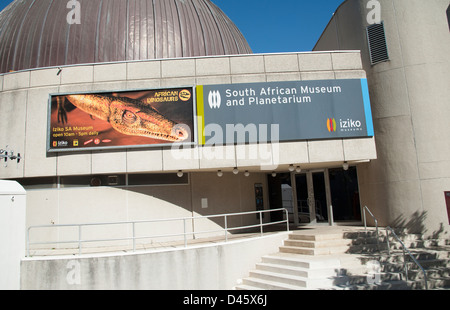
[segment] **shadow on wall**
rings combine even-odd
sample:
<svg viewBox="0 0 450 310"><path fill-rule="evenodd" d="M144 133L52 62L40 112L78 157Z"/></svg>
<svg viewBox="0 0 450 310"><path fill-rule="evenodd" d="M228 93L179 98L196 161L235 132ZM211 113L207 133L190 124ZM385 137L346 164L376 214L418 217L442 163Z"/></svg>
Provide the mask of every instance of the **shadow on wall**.
<svg viewBox="0 0 450 310"><path fill-rule="evenodd" d="M123 189L129 192L128 199L135 209L140 211L135 212L135 217L144 220L177 218L194 216L197 218L189 222L191 227L198 231L216 230L223 235L221 231L224 227L232 228L236 228L249 225L255 225L260 222L258 214L252 214L228 216L226 225L224 217L198 218L204 216L213 216L219 214L225 214L256 211L256 207L254 203L253 193L251 191L251 202L248 197L240 206L240 195L233 195L228 188L230 182L224 184L223 180L227 179L224 175L222 179L214 178L207 183L212 186L197 190L197 193L192 191L191 185L145 187L128 187ZM229 233L236 234L259 231L259 227L250 228L230 230ZM165 228L175 224L182 225L182 222L164 222ZM263 221L267 223L270 219L270 214L263 214ZM202 197L207 197L206 202L207 206L202 205ZM234 185L234 193L240 189L239 185ZM228 181L233 181L236 183L231 176ZM252 184L246 186L253 186L254 182L249 182Z"/></svg>
<svg viewBox="0 0 450 310"><path fill-rule="evenodd" d="M426 225L426 220L428 215L426 211L416 211L408 218L403 215L401 215L394 219L389 226L395 230L403 233L410 234L421 234L426 236L431 239L445 238L447 233L445 229L445 223L441 222L438 229L432 232L430 232ZM375 222L372 220L374 219L367 214L367 223L368 227L375 227ZM385 229L382 227L380 227L380 233ZM377 214L374 216L378 218Z"/></svg>
<svg viewBox="0 0 450 310"><path fill-rule="evenodd" d="M434 231L430 233L426 226L425 227L425 223L427 216L427 211L417 211L412 214L412 216L408 219L403 216L398 216L393 222L391 226L394 228L404 229L406 233L417 234L421 234L429 236L429 238L434 239L444 238L446 233L444 228L444 224L442 221L440 224L439 229Z"/></svg>

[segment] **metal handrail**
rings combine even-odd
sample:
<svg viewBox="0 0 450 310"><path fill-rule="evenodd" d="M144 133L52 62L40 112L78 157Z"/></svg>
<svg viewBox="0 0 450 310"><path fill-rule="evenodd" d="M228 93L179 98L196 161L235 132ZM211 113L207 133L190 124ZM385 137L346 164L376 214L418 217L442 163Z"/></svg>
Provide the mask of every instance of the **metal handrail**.
<svg viewBox="0 0 450 310"><path fill-rule="evenodd" d="M367 206L364 206L363 210L363 214L365 231L367 233L366 213L366 210L373 219L376 227L376 238L377 248L379 252L380 250L378 236L379 238L379 234L378 221L372 213Z"/></svg>
<svg viewBox="0 0 450 310"><path fill-rule="evenodd" d="M275 209L223 214L216 215L174 218L164 219L148 220L113 222L94 223L72 224L42 225L37 225L28 227L26 236L27 252L27 256L30 256L30 249L31 245L74 243L78 243L78 254L81 255L82 249L82 243L93 242L119 241L124 240L132 240L133 244L133 252L136 252L136 240L143 239L167 237L184 236L184 247L188 247L187 240L187 236L193 234L197 234L221 232L225 233L225 242L228 242L228 232L234 230L260 227L260 234L263 235L263 227L282 223L286 223L286 231L289 231L289 221L288 210L284 208L278 208L280 209ZM122 224L132 224L132 237L100 239L92 239L82 240L82 227L91 226L121 225ZM78 240L34 242L30 242L30 233L32 229L47 228L58 228L61 227L78 227ZM183 233L143 236L136 236L135 227L136 224L146 223L169 222L172 221L183 221ZM223 216L224 220L224 228L219 230L199 231L187 231L187 221L192 220L218 218ZM259 222L258 224L235 227L228 228L228 217L235 216L249 215L252 214L259 214ZM263 223L263 213L276 212L277 211L284 211L285 215L285 219L283 220Z"/></svg>
<svg viewBox="0 0 450 310"><path fill-rule="evenodd" d="M406 258L407 253L421 270L424 276L425 288L427 291L428 289L428 281L427 277L426 272L419 262L416 259L400 239L396 234L394 230L391 227L387 226L386 229L386 236L388 248L388 253L390 256L389 235L389 230L392 234L397 240L401 245L403 250L404 264L404 265L406 280L408 280L408 270Z"/></svg>
<svg viewBox="0 0 450 310"><path fill-rule="evenodd" d="M406 255L407 253L421 270L424 276L425 288L428 291L428 281L427 277L426 272L419 262L416 260L408 249L396 234L391 227L387 226L386 229L386 235L388 255L391 255L390 251L389 234L390 230L394 237L399 241L401 245L403 250L404 263L405 275L407 281L408 279L408 269L406 259ZM367 232L366 215L366 210L375 222L377 239L377 246L379 251L380 251L378 238L379 236L378 221L372 213L367 206L364 206L363 211L365 231Z"/></svg>

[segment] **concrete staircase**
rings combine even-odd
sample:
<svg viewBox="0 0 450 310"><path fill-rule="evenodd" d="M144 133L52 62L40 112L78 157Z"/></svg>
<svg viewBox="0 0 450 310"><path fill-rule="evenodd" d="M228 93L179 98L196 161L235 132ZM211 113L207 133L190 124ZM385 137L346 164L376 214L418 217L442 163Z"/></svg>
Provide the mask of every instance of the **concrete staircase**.
<svg viewBox="0 0 450 310"><path fill-rule="evenodd" d="M284 241L284 245L279 248L279 252L262 257L261 263L257 264L255 269L249 272L249 277L242 279L241 283L234 288L238 290L279 289L291 290L312 289L331 288L337 285L345 283L346 277L340 276L341 268L341 260L334 254L340 254L346 252L352 240L347 240L343 238L343 234L341 230L331 231L327 229L318 234L316 230L296 231L290 234L288 239Z"/></svg>
<svg viewBox="0 0 450 310"><path fill-rule="evenodd" d="M373 229L366 232L361 228L347 228L324 227L294 231L279 249L278 253L264 256L254 269L249 272L249 276L243 279L234 288L238 290L300 290L304 289L347 290L420 289L424 288L423 276L419 268L413 263L408 263L409 270L407 282L404 275L403 253L399 243L390 238L391 251L389 256L387 249L385 236L377 238ZM429 289L450 289L450 244L448 240L442 239L425 240L422 236L400 233L403 242L427 271ZM383 230L380 236L385 235Z"/></svg>
<svg viewBox="0 0 450 310"><path fill-rule="evenodd" d="M367 251L367 248L373 247L373 242L365 241L365 247L357 249L350 246L348 253L358 258L363 266L371 262L378 262L379 266L379 273L381 277L381 283L373 285L367 285L367 275L356 272L350 268L347 273L348 281L342 288L349 289L425 289L425 283L423 274L419 267L414 263L410 257L406 255L408 270L408 279L406 279L404 269L404 261L403 250L400 243L390 235L389 239L390 249L388 252L386 238L384 235L379 241L379 246L380 250ZM424 269L426 273L428 281L428 289L439 290L445 289L446 290L450 289L450 241L446 239L426 239L420 234L409 234L402 230L398 230L397 234L414 257L421 265ZM353 240L358 240L363 243L364 237L358 236Z"/></svg>
<svg viewBox="0 0 450 310"><path fill-rule="evenodd" d="M330 232L321 234L315 234L296 232L289 235L289 239L284 242L284 246L280 246L280 252L285 253L290 253L306 255L326 255L330 254L343 253L347 251L352 240L342 238L344 237L342 232Z"/></svg>

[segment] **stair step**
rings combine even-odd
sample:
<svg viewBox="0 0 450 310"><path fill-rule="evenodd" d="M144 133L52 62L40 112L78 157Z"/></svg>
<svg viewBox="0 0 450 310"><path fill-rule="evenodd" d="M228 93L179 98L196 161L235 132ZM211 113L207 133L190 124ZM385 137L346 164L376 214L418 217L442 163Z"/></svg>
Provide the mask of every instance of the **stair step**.
<svg viewBox="0 0 450 310"><path fill-rule="evenodd" d="M315 278L336 276L338 270L335 268L313 269L299 267L285 266L277 264L265 263L256 263L256 269L259 270L267 271L281 274L285 274L302 277L310 279Z"/></svg>
<svg viewBox="0 0 450 310"><path fill-rule="evenodd" d="M263 290L262 288L255 286L243 284L239 284L234 287L235 290Z"/></svg>
<svg viewBox="0 0 450 310"><path fill-rule="evenodd" d="M278 254L263 256L262 258L262 262L265 263L270 263L288 266L307 268L309 267L309 262L302 260L301 261L298 257L292 256L283 256L277 253Z"/></svg>
<svg viewBox="0 0 450 310"><path fill-rule="evenodd" d="M243 282L243 285L252 287L252 289L274 290L301 290L306 288L275 281L272 281L258 278L254 278L248 277L250 278L244 278L242 282Z"/></svg>
<svg viewBox="0 0 450 310"><path fill-rule="evenodd" d="M271 281L275 281L290 285L307 288L307 278L292 275L284 274L261 270L252 270L249 274L251 278L256 278Z"/></svg>
<svg viewBox="0 0 450 310"><path fill-rule="evenodd" d="M433 267L435 268L430 268L426 270L428 279L432 279L437 278L435 279L442 278L446 278L450 280L450 267Z"/></svg>
<svg viewBox="0 0 450 310"><path fill-rule="evenodd" d="M250 272L250 276L249 278L282 283L285 285L293 286L298 288L309 289L325 288L330 287L337 284L341 278L336 276L332 278L332 276L320 278L307 278L299 276L292 275L286 274L282 274L275 272L266 271L262 270L254 270Z"/></svg>
<svg viewBox="0 0 450 310"><path fill-rule="evenodd" d="M351 244L351 240L342 239L324 240L320 241L300 240L294 239L284 240L284 245L289 246L301 247L310 248L323 248L341 246L348 246Z"/></svg>
<svg viewBox="0 0 450 310"><path fill-rule="evenodd" d="M284 253L293 253L307 255L326 255L331 254L344 253L348 250L348 246L339 246L323 248L309 248L290 246L280 246L280 251Z"/></svg>
<svg viewBox="0 0 450 310"><path fill-rule="evenodd" d="M340 260L333 258L329 258L325 257L321 258L315 258L308 256L303 256L295 254L287 253L275 253L275 254L263 256L262 259L262 263L275 264L286 266L289 266L301 268L315 269L330 268L340 268Z"/></svg>
<svg viewBox="0 0 450 310"><path fill-rule="evenodd" d="M296 240L318 241L332 240L336 240L343 239L344 234L342 233L336 233L316 234L312 234L296 232L294 232L289 235L289 239Z"/></svg>

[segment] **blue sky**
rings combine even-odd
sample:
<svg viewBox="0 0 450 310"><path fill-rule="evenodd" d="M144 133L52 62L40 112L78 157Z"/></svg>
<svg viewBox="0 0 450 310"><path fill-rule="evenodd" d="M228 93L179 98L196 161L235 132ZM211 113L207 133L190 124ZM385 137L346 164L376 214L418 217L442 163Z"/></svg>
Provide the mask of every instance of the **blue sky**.
<svg viewBox="0 0 450 310"><path fill-rule="evenodd" d="M311 51L336 9L345 0L229 0L211 0L225 12L238 27L244 35L249 43L254 53L296 52L303 51ZM10 0L0 0L0 11L12 1Z"/></svg>
<svg viewBox="0 0 450 310"><path fill-rule="evenodd" d="M275 1L271 0L211 0L222 9L239 28L249 43L254 53L290 52L311 51L317 41L334 13L338 7L345 0L279 0Z"/></svg>

